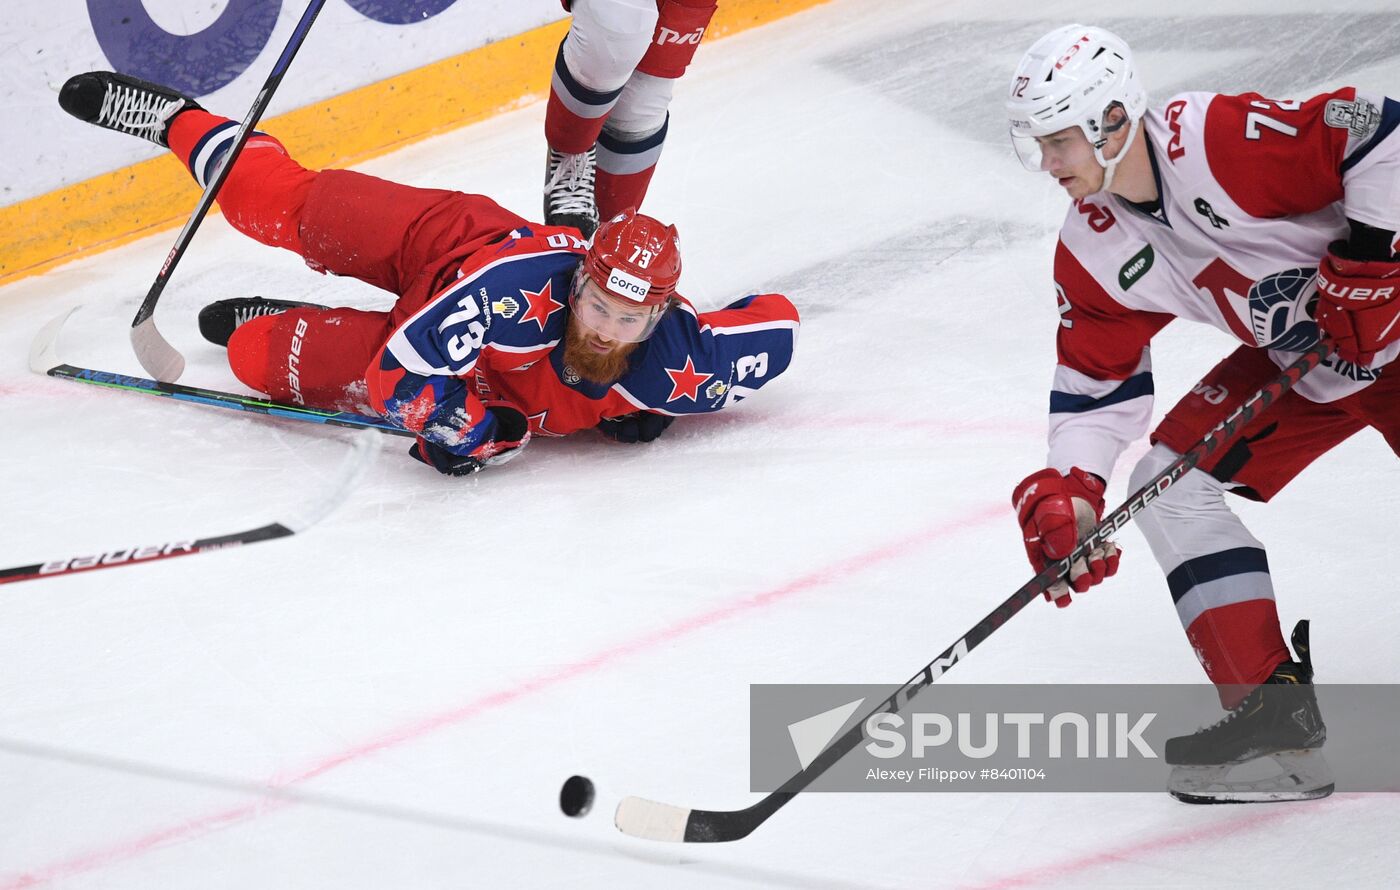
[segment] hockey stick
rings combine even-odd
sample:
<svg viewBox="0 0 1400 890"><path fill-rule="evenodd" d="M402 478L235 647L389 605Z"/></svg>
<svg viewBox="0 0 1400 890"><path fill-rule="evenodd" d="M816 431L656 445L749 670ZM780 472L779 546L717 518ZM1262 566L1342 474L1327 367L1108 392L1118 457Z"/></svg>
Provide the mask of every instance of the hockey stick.
<svg viewBox="0 0 1400 890"><path fill-rule="evenodd" d="M684 808L636 797L625 797L616 808L615 824L623 833L646 839L673 842L700 843L733 841L746 837L796 795L865 739L865 727L870 718L880 713L895 713L1010 619L1039 594L1068 574L1070 565L1109 538L1209 454L1230 441L1246 425L1315 368L1333 351L1330 343L1320 342L1242 404L1199 442L1105 517L1078 545L1069 556L1040 572L866 715L797 774L750 807L728 812Z"/></svg>
<svg viewBox="0 0 1400 890"><path fill-rule="evenodd" d="M302 506L285 519L247 530L218 536L119 549L96 554L54 560L0 570L0 584L55 577L86 571L124 566L230 548L289 536L305 530L319 521L344 502L369 465L381 442L380 436L364 432L357 436L353 447L336 473L334 482L321 497Z"/></svg>
<svg viewBox="0 0 1400 890"><path fill-rule="evenodd" d="M387 434L410 437L415 434L380 417L362 415L354 412L321 410L256 397L165 382L76 366L63 362L58 354L57 341L61 328L77 307L49 321L40 331L31 345L30 366L33 371L52 377L128 391L148 394L209 406L261 414L283 419L306 421L332 426L356 428L372 428Z"/></svg>
<svg viewBox="0 0 1400 890"><path fill-rule="evenodd" d="M216 196L273 95L311 26L326 0L311 0L277 62L250 109L222 163L204 190L196 207L177 238L133 320L130 338L134 350L143 368L158 380L166 382L177 380L183 372L185 364L182 354L171 345L156 328L153 318L156 305L175 268L213 203Z"/></svg>

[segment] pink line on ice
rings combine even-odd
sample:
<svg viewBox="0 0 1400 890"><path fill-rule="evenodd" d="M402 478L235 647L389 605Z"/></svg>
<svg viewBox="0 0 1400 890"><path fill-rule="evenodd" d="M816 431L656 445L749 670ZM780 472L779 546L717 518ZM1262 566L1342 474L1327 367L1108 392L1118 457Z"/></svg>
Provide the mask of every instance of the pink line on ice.
<svg viewBox="0 0 1400 890"><path fill-rule="evenodd" d="M1238 818L1204 823L1195 828L1174 832L1157 834L1142 840L1128 843L1099 852L1062 861L1033 867L997 878L985 883L965 886L963 890L1000 890L1041 885L1054 881L1072 880L1073 876L1090 870L1152 856L1176 848L1187 847L1195 844L1215 842L1262 829L1292 818L1316 817L1321 809L1333 808L1347 802L1354 802L1361 796L1356 794L1337 794L1322 801L1258 805L1264 808ZM1182 806L1174 803L1168 804L1175 808Z"/></svg>
<svg viewBox="0 0 1400 890"><path fill-rule="evenodd" d="M998 434L1017 437L1025 437L1040 441L1044 439L1048 423L1044 415L1032 420L927 418L885 415L863 417L844 413L839 420L841 424L853 427L906 431L918 431L946 435L977 435ZM784 417L781 422L785 428L815 428L832 429L833 421L805 421Z"/></svg>
<svg viewBox="0 0 1400 890"><path fill-rule="evenodd" d="M330 756L294 775L274 777L265 784L272 790L303 783L343 765L458 724L566 682L602 670L627 657L656 648L748 612L780 603L794 595L837 582L963 531L997 521L1010 522L1010 507L999 504L983 507L954 520L894 540L882 546L837 561L778 586L689 617L602 650L581 661L518 682L452 710L432 715ZM128 861L167 845L188 840L280 809L293 801L266 799L199 816L48 865L36 867L0 880L0 890L20 890Z"/></svg>

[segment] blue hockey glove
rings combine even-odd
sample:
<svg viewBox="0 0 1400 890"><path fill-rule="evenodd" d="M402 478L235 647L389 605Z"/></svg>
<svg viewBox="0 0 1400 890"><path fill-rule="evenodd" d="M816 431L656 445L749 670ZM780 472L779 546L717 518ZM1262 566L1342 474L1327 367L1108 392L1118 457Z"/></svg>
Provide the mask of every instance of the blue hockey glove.
<svg viewBox="0 0 1400 890"><path fill-rule="evenodd" d="M496 433L468 453L459 454L419 437L409 451L412 457L433 467L443 474L457 476L471 475L487 466L503 463L517 456L530 439L528 420L522 412L504 403L495 403L487 406L486 410L496 421Z"/></svg>

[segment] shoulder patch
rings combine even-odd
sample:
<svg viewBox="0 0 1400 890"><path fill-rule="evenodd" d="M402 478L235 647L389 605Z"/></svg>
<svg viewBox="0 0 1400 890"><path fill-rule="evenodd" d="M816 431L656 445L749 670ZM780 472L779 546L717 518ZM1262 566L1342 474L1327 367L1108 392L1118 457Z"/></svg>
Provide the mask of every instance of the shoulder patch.
<svg viewBox="0 0 1400 890"><path fill-rule="evenodd" d="M1348 130L1352 137L1363 141L1368 139L1376 133L1381 121L1381 113L1379 108L1365 99L1348 100L1333 99L1326 102L1323 119L1326 125L1335 128Z"/></svg>
<svg viewBox="0 0 1400 890"><path fill-rule="evenodd" d="M1151 244L1147 244L1124 264L1119 272L1118 278L1120 287L1125 291L1127 290L1152 268L1155 258L1155 253Z"/></svg>

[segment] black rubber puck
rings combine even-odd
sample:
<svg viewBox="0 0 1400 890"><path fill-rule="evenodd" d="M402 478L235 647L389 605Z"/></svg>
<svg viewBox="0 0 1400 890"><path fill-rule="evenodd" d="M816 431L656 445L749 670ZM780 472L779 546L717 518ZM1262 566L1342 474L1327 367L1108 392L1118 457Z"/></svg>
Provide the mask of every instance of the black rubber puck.
<svg viewBox="0 0 1400 890"><path fill-rule="evenodd" d="M582 817L588 813L594 801L595 795L595 787L593 782L585 776L573 775L563 784L560 794L560 807L563 813L567 816L578 818Z"/></svg>

